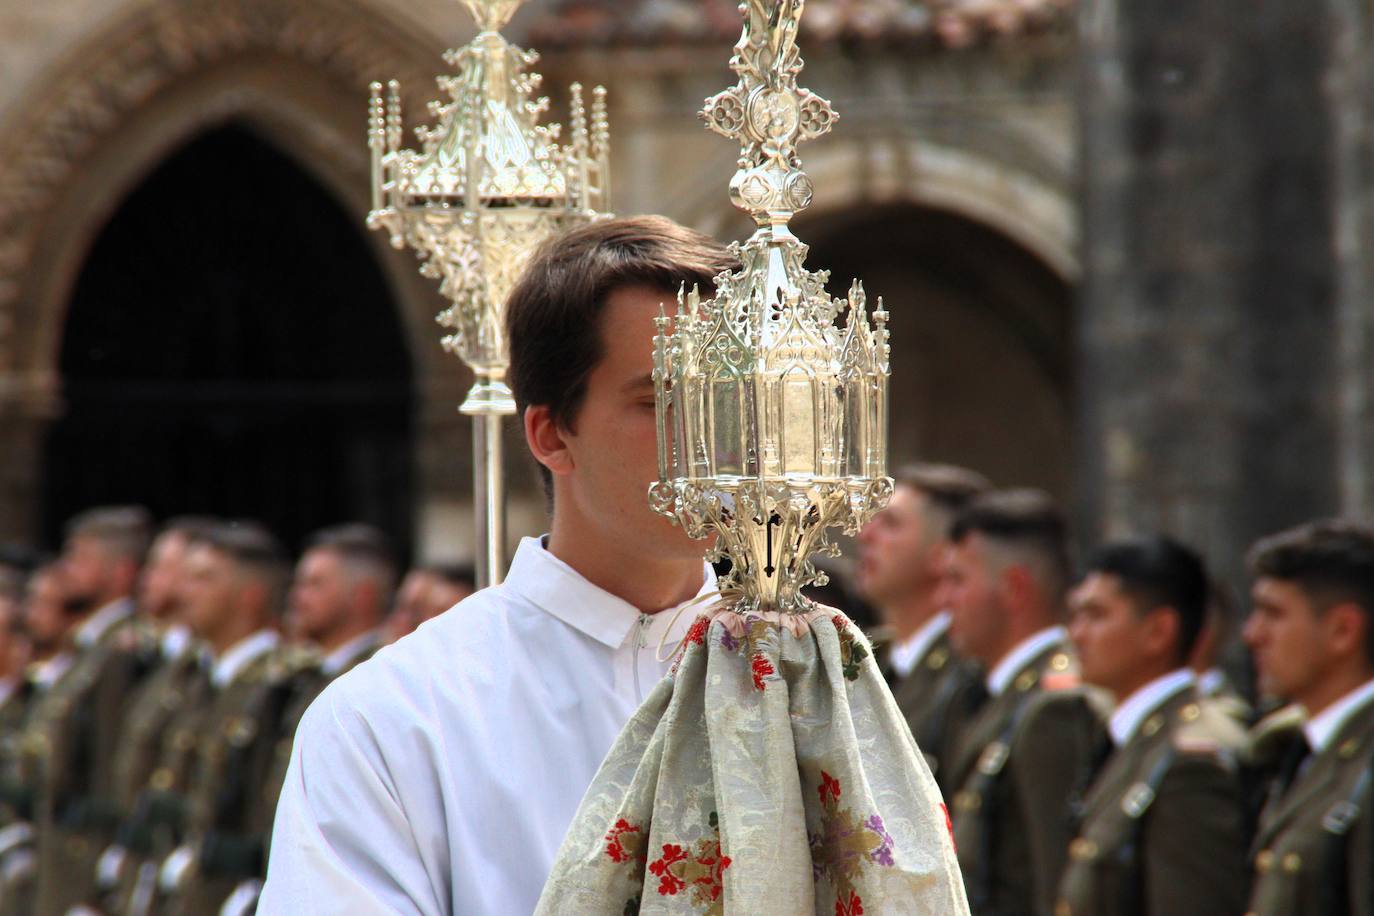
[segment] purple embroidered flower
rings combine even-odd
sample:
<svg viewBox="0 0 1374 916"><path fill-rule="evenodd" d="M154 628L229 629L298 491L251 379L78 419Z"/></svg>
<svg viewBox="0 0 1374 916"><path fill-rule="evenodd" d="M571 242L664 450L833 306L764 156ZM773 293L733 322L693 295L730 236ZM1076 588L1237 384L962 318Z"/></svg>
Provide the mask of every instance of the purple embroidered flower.
<svg viewBox="0 0 1374 916"><path fill-rule="evenodd" d="M892 851L894 844L893 838L886 831L880 815L874 814L865 822L865 826L882 838L882 845L870 854L870 858L876 863L885 866L894 866Z"/></svg>
<svg viewBox="0 0 1374 916"><path fill-rule="evenodd" d="M722 627L720 639L720 645L726 650L730 652L734 652L738 650L740 645L739 641L729 633L730 632Z"/></svg>

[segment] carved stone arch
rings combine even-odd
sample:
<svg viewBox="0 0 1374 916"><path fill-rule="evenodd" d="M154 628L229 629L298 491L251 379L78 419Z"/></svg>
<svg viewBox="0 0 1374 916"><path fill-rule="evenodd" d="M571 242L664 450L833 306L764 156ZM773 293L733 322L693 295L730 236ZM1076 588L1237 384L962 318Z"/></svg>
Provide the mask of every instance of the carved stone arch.
<svg viewBox="0 0 1374 916"><path fill-rule="evenodd" d="M421 99L434 83L418 64L439 60L440 49L363 4L323 0L194 0L143 7L69 54L8 124L0 145L0 311L0 378L9 377L9 399L42 410L55 396L54 362L66 295L88 245L114 207L165 155L199 132L231 120L246 122L333 192L361 220L367 206L366 87L371 80L396 77ZM411 258L389 251L380 235L374 241L401 303L432 305ZM406 319L418 365L427 361L429 328L407 307Z"/></svg>
<svg viewBox="0 0 1374 916"><path fill-rule="evenodd" d="M69 53L34 83L41 88L8 112L0 143L0 436L11 450L0 472L0 537L30 538L38 531L35 481L40 473L43 432L61 406L57 363L69 294L92 242L119 204L167 155L201 132L231 122L244 123L327 188L361 222L368 207L367 86L372 80L400 79L412 114L434 95L433 75L443 68L435 38L414 32L368 3L339 0L171 0L140 6ZM399 305L418 380L421 490L432 477L433 452L467 454L460 442L431 442L436 426L451 438L463 435L453 410L468 380L459 363L442 352L434 319L440 300L409 251L392 251L381 233L365 233Z"/></svg>

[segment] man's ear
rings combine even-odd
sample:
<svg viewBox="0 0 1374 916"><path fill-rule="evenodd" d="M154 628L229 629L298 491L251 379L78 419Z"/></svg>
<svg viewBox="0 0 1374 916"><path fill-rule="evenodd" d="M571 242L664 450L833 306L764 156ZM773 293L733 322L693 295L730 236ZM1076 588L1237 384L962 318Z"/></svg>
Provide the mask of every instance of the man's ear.
<svg viewBox="0 0 1374 916"><path fill-rule="evenodd" d="M1003 605L1010 613L1017 614L1030 605L1034 598L1037 588L1034 576L1024 564L1012 563L1004 568L999 575L998 587L1001 592Z"/></svg>
<svg viewBox="0 0 1374 916"><path fill-rule="evenodd" d="M524 428L528 446L535 459L556 476L570 474L574 468L573 459L565 438L565 430L555 421L546 405L533 405L526 408L524 415Z"/></svg>
<svg viewBox="0 0 1374 916"><path fill-rule="evenodd" d="M1345 602L1331 607L1324 614L1329 648L1336 654L1342 656L1363 654L1365 641L1365 628L1368 624L1365 614L1359 606L1351 602Z"/></svg>
<svg viewBox="0 0 1374 916"><path fill-rule="evenodd" d="M1146 613L1141 637L1144 649L1154 655L1162 655L1167 652L1176 656L1181 634L1181 614L1171 606L1166 605L1154 608Z"/></svg>

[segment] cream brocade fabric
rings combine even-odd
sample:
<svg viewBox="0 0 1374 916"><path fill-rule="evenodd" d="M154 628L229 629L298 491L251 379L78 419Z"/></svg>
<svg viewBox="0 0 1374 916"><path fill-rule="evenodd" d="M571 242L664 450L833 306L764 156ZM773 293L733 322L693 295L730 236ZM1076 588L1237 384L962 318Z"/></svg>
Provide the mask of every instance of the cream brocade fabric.
<svg viewBox="0 0 1374 916"><path fill-rule="evenodd" d="M660 683L622 731L584 798L555 862L536 911L541 914L715 914L853 916L857 914L963 914L969 911L940 793L873 659L866 638L843 616L827 610L786 621L717 610L694 621L675 671Z"/></svg>

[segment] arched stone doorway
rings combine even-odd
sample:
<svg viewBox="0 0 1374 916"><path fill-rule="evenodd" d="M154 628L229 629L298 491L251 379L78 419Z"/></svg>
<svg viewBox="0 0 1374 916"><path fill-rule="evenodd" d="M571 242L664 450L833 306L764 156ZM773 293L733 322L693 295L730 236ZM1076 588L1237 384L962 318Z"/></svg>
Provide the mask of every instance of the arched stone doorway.
<svg viewBox="0 0 1374 916"><path fill-rule="evenodd" d="M1041 259L996 230L954 212L905 202L799 218L796 233L811 245L809 265L831 270L831 293L845 296L852 277L861 278L872 302L881 294L890 313L893 354L890 460L893 466L911 460L948 461L979 469L1000 485L1038 485L1067 501L1072 487L1073 328L1070 285Z"/></svg>
<svg viewBox="0 0 1374 916"><path fill-rule="evenodd" d="M413 460L409 492L395 492L388 528L402 515L415 520L412 529L397 534L426 556L470 499L468 423L455 411L471 379L459 361L443 352L434 316L443 305L433 282L421 277L411 251L393 251L383 236L360 228L368 207L368 150L362 137L369 80L400 77L412 112L429 98L441 47L432 36L377 8L383 0L154 0L102 21L97 34L70 52L23 105L9 109L0 148L0 440L7 454L0 464L0 538L37 543L50 536L60 510L43 504L58 475L44 468L52 427L67 410L62 351L76 284L104 228L151 174L197 137L230 124L244 125L324 189L364 240L368 256L385 276L389 294L377 307L397 314L412 370L413 436L405 451ZM329 334L330 310L316 299L318 331ZM277 202L253 191L263 211L275 210ZM206 173L201 180L209 185L225 177Z"/></svg>
<svg viewBox="0 0 1374 916"><path fill-rule="evenodd" d="M159 516L191 512L260 518L292 545L317 525L358 518L379 525L407 548L412 532L413 367L397 305L356 217L310 176L242 123L209 129L174 152L126 197L93 243L72 288L59 356L64 412L48 433L44 453L44 533L51 541L68 515L91 504L128 501L146 504Z"/></svg>

